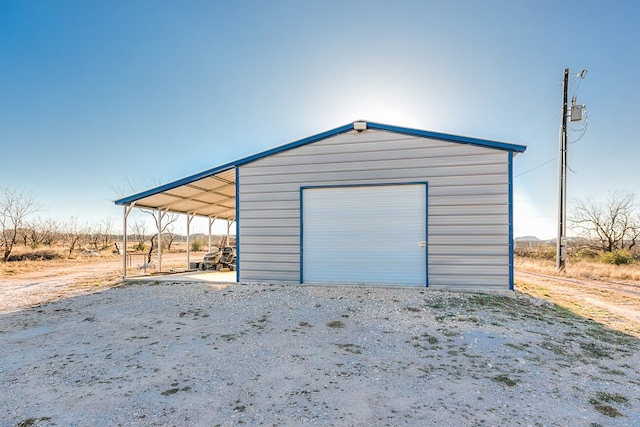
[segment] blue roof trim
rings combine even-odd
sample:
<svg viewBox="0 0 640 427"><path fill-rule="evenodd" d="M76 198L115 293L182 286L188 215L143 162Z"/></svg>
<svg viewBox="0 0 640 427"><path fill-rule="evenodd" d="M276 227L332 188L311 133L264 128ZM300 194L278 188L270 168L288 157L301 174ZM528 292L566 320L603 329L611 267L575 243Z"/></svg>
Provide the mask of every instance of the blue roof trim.
<svg viewBox="0 0 640 427"><path fill-rule="evenodd" d="M525 146L494 141L473 138L455 135L419 130L367 122L367 128L370 129L383 130L398 133L447 141L493 148L514 152L524 152L527 147Z"/></svg>
<svg viewBox="0 0 640 427"><path fill-rule="evenodd" d="M315 135L281 146L244 158L236 162L236 166L240 166L274 154L282 152L328 138L340 134L348 132L353 130L353 123L349 123L349 124Z"/></svg>
<svg viewBox="0 0 640 427"><path fill-rule="evenodd" d="M312 136L281 146L247 157L192 175L179 180L175 181L123 198L113 201L117 205L126 205L146 197L179 187L199 180L260 159L274 154L295 148L353 130L353 123L346 125Z"/></svg>
<svg viewBox="0 0 640 427"><path fill-rule="evenodd" d="M113 201L117 205L127 205L146 197L179 187L236 167L244 165L269 156L351 131L354 129L354 123L349 124L287 144L270 149L248 157L242 158L202 172L123 198ZM479 146L499 149L514 152L522 152L526 151L526 146L453 135L387 125L370 122L366 122L367 129L381 130L403 134Z"/></svg>

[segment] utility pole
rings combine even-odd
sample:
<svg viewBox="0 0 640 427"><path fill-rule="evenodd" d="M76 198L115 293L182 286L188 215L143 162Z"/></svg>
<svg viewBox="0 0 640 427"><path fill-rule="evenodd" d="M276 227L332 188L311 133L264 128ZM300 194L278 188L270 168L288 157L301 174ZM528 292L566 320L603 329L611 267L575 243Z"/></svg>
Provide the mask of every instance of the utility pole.
<svg viewBox="0 0 640 427"><path fill-rule="evenodd" d="M567 171L568 167L567 158L568 145L567 136L567 121L568 117L573 122L583 121L583 114L586 110L584 104L576 104L576 96L574 95L572 99L572 104L570 110L568 103L568 91L570 70L567 67L564 71L563 86L562 121L560 132L559 174L558 211L558 232L556 254L556 266L558 271L562 272L566 272L567 251L566 220L567 209L566 205L567 197ZM587 70L585 69L576 75L581 79L585 77ZM586 121L582 128L583 134L586 129ZM583 136L580 136L575 142Z"/></svg>
<svg viewBox="0 0 640 427"><path fill-rule="evenodd" d="M566 206L567 170L567 126L569 70L567 67L564 71L563 88L562 118L560 134L559 171L558 213L558 231L556 253L556 267L558 271L566 272Z"/></svg>

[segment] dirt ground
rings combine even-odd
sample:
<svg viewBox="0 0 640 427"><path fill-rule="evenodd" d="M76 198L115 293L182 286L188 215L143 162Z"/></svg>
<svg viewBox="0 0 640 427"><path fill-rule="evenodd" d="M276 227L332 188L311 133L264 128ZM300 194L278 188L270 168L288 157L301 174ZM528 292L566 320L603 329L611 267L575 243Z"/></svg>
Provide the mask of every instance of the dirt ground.
<svg viewBox="0 0 640 427"><path fill-rule="evenodd" d="M578 314L594 320L614 329L630 334L640 338L640 283L635 281L601 280L596 280L584 278L579 279L554 276L527 271L515 270L516 290L551 301Z"/></svg>
<svg viewBox="0 0 640 427"><path fill-rule="evenodd" d="M555 276L517 268L515 274L517 291L536 297L542 298L599 322L614 329L640 337L640 281L634 281L580 279ZM0 313L15 311L68 297L72 297L101 291L121 284L122 270L122 261L119 256L96 258L92 257L60 262L43 261L34 265L28 272L20 272L16 274L0 274ZM163 256L163 270L174 269L178 271L186 269L186 253L170 253ZM145 257L139 253L132 258L127 275L132 276L150 273L141 268ZM196 261L201 259L203 253L192 253L191 260Z"/></svg>
<svg viewBox="0 0 640 427"><path fill-rule="evenodd" d="M122 260L119 256L111 256L93 257L89 256L68 260L44 261L28 262L26 267L12 269L9 263L0 273L0 313L15 311L53 301L66 298L98 292L121 284L123 267ZM163 270L168 272L168 269L182 270L186 269L186 253L170 253L163 256ZM142 254L133 254L128 269L128 276L136 276L151 273L153 269L145 270L143 266L146 257ZM202 253L191 254L191 261L197 261L202 259Z"/></svg>
<svg viewBox="0 0 640 427"><path fill-rule="evenodd" d="M320 287L182 282L159 282L153 279L121 285L118 258L88 265L61 265L58 271L36 271L0 277L1 298L0 325L0 426L58 425L125 426L129 425L286 426L396 426L405 425L484 426L507 425L538 426L640 426L640 349L635 288L621 285L618 291L600 282L587 285L517 271L517 291L511 298L464 293L366 287Z"/></svg>

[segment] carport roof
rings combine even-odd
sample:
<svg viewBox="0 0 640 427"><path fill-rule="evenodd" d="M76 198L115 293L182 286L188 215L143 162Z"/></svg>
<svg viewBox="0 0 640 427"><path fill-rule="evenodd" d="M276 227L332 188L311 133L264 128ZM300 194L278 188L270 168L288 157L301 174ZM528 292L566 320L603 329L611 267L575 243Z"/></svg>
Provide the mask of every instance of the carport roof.
<svg viewBox="0 0 640 427"><path fill-rule="evenodd" d="M236 218L236 168L259 159L356 129L356 124L360 127L364 126L368 129L385 131L458 143L485 147L518 153L525 151L526 146L426 131L399 127L363 121L358 121L241 159L150 189L146 191L116 200L115 205L134 205L138 207L165 210L171 212L181 213L232 220Z"/></svg>

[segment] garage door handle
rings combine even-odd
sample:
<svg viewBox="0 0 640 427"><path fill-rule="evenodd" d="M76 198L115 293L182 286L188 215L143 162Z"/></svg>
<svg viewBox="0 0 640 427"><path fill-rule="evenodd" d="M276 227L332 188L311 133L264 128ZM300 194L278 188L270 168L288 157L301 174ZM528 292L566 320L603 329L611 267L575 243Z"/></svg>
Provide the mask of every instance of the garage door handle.
<svg viewBox="0 0 640 427"><path fill-rule="evenodd" d="M418 246L423 248L426 247L426 241L420 241L419 243L418 241Z"/></svg>

